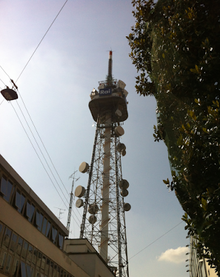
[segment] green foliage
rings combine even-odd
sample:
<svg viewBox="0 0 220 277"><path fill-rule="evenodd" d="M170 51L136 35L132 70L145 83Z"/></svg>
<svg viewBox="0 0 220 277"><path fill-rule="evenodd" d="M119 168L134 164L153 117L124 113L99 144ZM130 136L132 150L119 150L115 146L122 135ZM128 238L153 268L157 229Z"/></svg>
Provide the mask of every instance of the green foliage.
<svg viewBox="0 0 220 277"><path fill-rule="evenodd" d="M173 181L163 180L170 190L174 190L181 205L186 213L183 217L189 234L195 236L198 240L198 249L200 254L208 259L210 264L220 273L220 244L219 240L220 234L220 128L220 109L219 105L220 97L220 77L219 73L220 63L220 6L218 0L159 0L155 3L151 0L132 0L134 9L133 13L136 23L132 30L131 34L127 37L131 48L130 56L137 69L136 86L137 93L144 96L151 95L155 96L158 106L157 111L158 125L154 127L154 135L155 141L164 140L167 145L172 172Z"/></svg>

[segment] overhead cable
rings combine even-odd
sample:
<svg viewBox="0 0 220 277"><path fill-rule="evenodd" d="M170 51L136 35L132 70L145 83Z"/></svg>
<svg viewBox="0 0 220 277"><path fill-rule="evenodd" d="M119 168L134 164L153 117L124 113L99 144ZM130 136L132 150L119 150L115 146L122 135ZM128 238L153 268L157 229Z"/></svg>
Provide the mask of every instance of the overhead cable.
<svg viewBox="0 0 220 277"><path fill-rule="evenodd" d="M157 241L159 240L174 229L179 226L179 225L183 223L183 221L180 222L169 230L159 237L145 247L128 259L130 260L139 254L147 248L153 244Z"/></svg>
<svg viewBox="0 0 220 277"><path fill-rule="evenodd" d="M16 82L17 82L23 73L30 61L36 52L42 42L46 36L52 26L61 12L64 7L68 1L69 0L66 0L62 6L52 22L48 28L44 35L40 41L32 54L25 65L21 72L16 80Z"/></svg>

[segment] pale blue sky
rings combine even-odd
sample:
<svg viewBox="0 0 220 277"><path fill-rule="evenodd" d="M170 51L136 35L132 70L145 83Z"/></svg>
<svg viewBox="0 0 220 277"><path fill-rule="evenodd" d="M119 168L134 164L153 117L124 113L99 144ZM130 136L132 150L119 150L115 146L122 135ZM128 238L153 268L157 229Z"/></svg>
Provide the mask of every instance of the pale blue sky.
<svg viewBox="0 0 220 277"><path fill-rule="evenodd" d="M127 84L129 117L124 125L125 135L121 138L127 149L127 155L122 158L123 176L130 182L128 201L132 206L131 211L126 214L130 276L179 277L187 277L185 262L175 263L178 250L172 252L171 262L158 258L167 250L185 246L188 242L183 222L159 240L156 240L180 222L183 212L173 192L169 192L162 180L170 177L170 172L166 148L163 142L155 143L153 137L153 126L156 122L156 103L153 97L141 97L134 91L136 70L128 54L130 50L126 37L135 21L132 15L132 6L129 0L69 0L17 82L20 94L26 106L63 183L56 177L60 186L54 180L54 185L46 173L24 131L14 110L16 110L38 154L46 167L47 167L27 125L22 116L22 110L27 121L32 126L20 96L17 102L7 103L0 95L0 152L4 157L53 212L58 216L59 208L65 210L60 219L66 226L68 201L71 184L69 177L78 167L83 160L90 163L95 130L94 123L88 107L90 91L98 86L98 81L105 79L107 73L108 51L113 49L113 74L115 78L123 80ZM0 65L15 82L26 63L65 1L59 0L17 0L0 0ZM71 224L71 237L79 237L80 211L75 209ZM0 67L0 87L4 89L4 83L10 87L10 79ZM86 185L88 176L78 173L79 180L76 185ZM53 185L58 189L64 184L66 188L60 198ZM37 142L42 145L34 129L31 127ZM47 156L41 145L42 152ZM183 261L188 257L183 255ZM48 174L53 178L49 169Z"/></svg>

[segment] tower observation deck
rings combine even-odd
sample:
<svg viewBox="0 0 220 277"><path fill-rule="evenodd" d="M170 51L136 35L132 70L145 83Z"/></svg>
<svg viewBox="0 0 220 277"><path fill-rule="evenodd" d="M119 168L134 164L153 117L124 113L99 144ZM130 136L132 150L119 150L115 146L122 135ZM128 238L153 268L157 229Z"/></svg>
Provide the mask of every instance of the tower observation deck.
<svg viewBox="0 0 220 277"><path fill-rule="evenodd" d="M123 277L129 277L127 243L125 213L131 209L130 204L125 202L125 198L128 194L128 190L129 185L128 181L122 178L122 172L121 157L126 155L126 146L120 142L120 137L124 135L124 130L121 125L128 117L127 104L126 98L128 93L125 89L125 82L113 79L112 74L112 51L109 52L108 74L106 80L99 82L98 90L94 89L90 95L91 99L89 103L89 108L93 118L96 123L96 129L92 155L91 161L90 165L84 161L79 167L79 171L83 173L88 173L88 180L87 189L80 185L75 189L75 194L78 198L76 205L78 208L83 207L83 212L80 233L80 238L87 238L90 242L97 250L103 259L109 266L116 276Z"/></svg>

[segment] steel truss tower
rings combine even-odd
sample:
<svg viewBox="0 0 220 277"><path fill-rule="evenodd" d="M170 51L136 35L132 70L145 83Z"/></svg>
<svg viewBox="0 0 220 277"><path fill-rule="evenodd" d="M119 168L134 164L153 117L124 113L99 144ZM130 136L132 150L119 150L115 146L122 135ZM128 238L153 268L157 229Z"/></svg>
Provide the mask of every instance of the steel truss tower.
<svg viewBox="0 0 220 277"><path fill-rule="evenodd" d="M78 186L75 191L75 195L80 198L76 202L76 207L83 207L83 213L80 234L80 238L87 238L90 242L97 250L101 256L109 266L116 276L125 277L129 277L126 230L125 211L130 211L130 203L125 203L124 199L128 194L127 188L129 184L122 176L121 156L126 155L126 148L124 144L120 142L120 137L125 133L120 124L128 118L127 107L127 100L126 102L127 91L124 89L125 85L121 80L117 81L112 78L112 53L110 50L109 60L108 75L106 81L99 82L99 91L93 90L91 94L91 100L89 106L93 118L96 122L96 130L90 167L85 161L79 167L80 172L89 174L87 189L83 188L82 186Z"/></svg>

